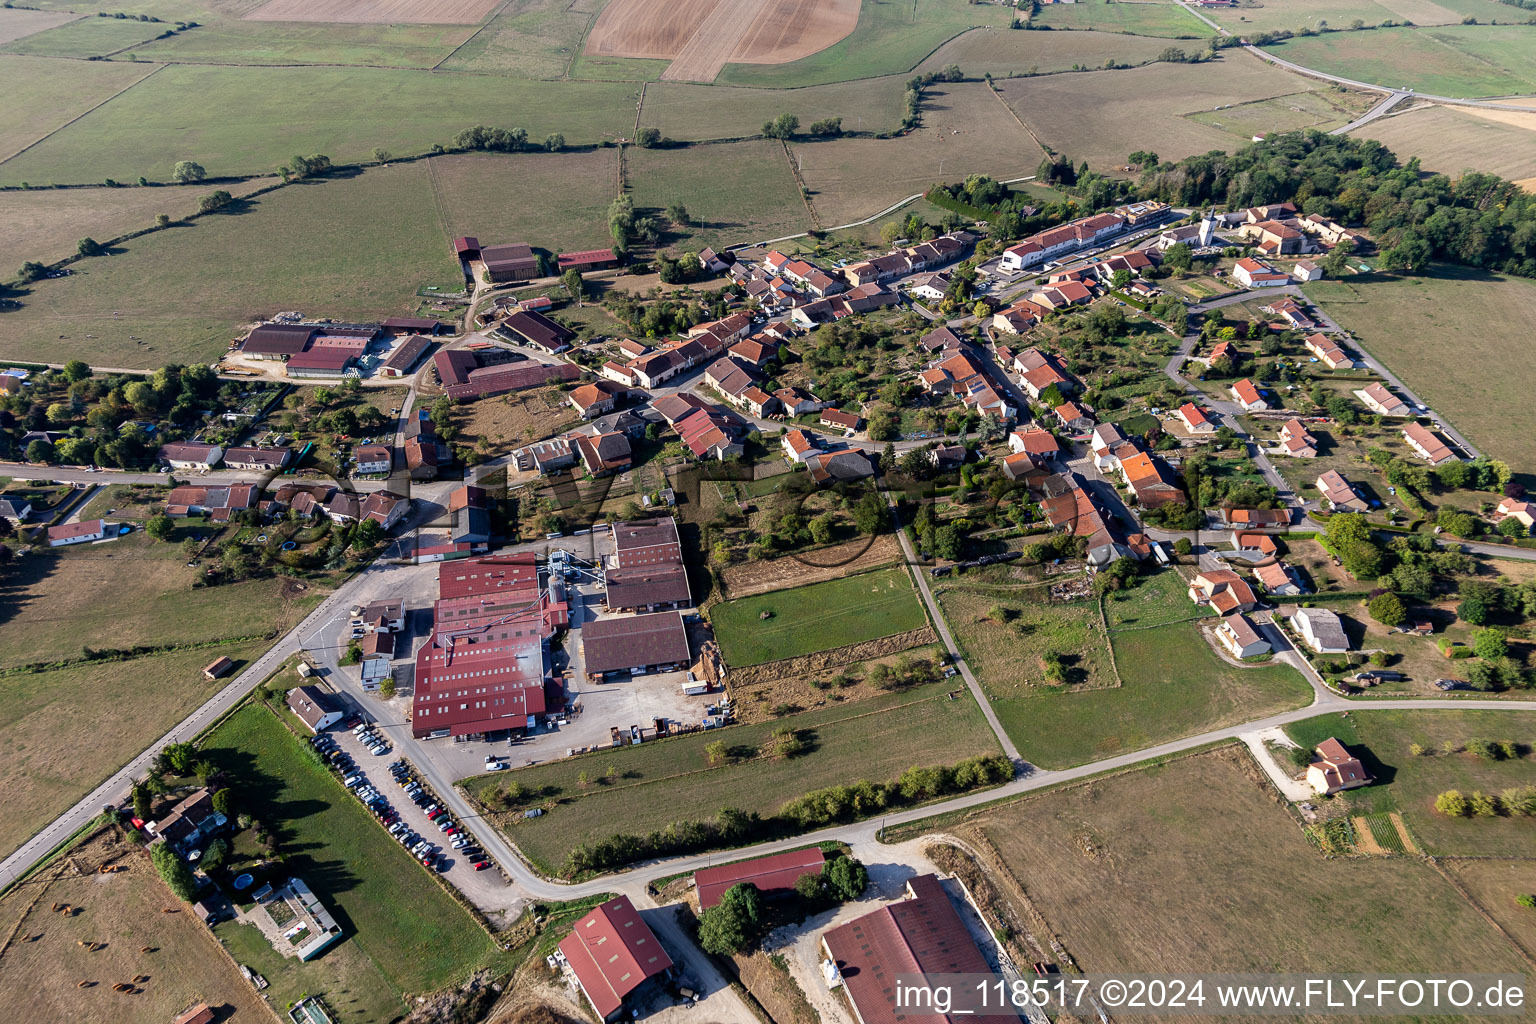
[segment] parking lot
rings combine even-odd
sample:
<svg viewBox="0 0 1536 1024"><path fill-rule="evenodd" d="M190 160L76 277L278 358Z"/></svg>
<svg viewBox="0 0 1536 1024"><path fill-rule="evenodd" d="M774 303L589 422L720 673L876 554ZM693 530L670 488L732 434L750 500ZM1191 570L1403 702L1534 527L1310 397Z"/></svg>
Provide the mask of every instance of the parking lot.
<svg viewBox="0 0 1536 1024"><path fill-rule="evenodd" d="M447 868L439 873L478 906L491 906L506 903L509 883L493 860L490 869L475 871L467 857L452 849L449 838L438 829L439 822L428 818L425 809L413 803L391 776L389 766L401 755L392 748L383 755L373 755L351 729L338 728L327 733L343 751L351 755L359 771L388 802L404 824L447 855Z"/></svg>

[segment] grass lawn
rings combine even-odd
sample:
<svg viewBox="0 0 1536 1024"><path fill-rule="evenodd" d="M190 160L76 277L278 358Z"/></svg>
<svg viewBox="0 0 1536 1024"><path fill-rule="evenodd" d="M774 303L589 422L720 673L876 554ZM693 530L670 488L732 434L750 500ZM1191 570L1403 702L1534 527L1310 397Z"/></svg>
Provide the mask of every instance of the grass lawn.
<svg viewBox="0 0 1536 1024"><path fill-rule="evenodd" d="M1405 858L1324 858L1311 846L1296 823L1262 787L1247 751L1232 747L1028 798L980 812L961 832L976 831L994 846L1051 930L1084 972L1178 972L1197 964L1206 971L1323 971L1396 972L1525 970L1522 955L1428 864Z"/></svg>
<svg viewBox="0 0 1536 1024"><path fill-rule="evenodd" d="M207 929L189 912L161 914L177 902L139 849L115 828L71 847L70 856L83 870L78 874L66 864L51 866L0 901L0 928L8 935L17 924L21 935L36 936L32 941L15 941L0 960L0 998L14 1020L67 1021L83 1024L163 1024L196 1002L223 1003L220 1020L232 1024L261 1024L272 1020L272 1010L218 950ZM151 977L136 995L126 997L111 991L111 984L146 973ZM81 909L75 915L54 914L52 906L65 903ZM126 870L101 875L94 869L107 861ZM97 980L95 987L78 988L79 980ZM84 946L92 941L106 944L93 952Z"/></svg>
<svg viewBox="0 0 1536 1024"><path fill-rule="evenodd" d="M1101 67L1111 58L1118 63L1138 64L1153 60L1169 45L1166 40L1108 32L1087 31L1055 34L999 28L980 28L963 34L943 45L921 64L919 71L937 71L952 63L959 64L969 77L979 77L989 72L997 79L1016 75L1065 71L1077 67Z"/></svg>
<svg viewBox="0 0 1536 1024"><path fill-rule="evenodd" d="M1506 410L1519 407L1536 386L1536 374L1522 355L1529 333L1525 328L1536 316L1536 282L1459 267L1435 265L1426 276L1399 278L1369 275L1307 285L1307 293L1432 407L1477 445L1525 474L1536 470L1536 436ZM1445 361L1441 355L1448 349L1461 352L1465 358Z"/></svg>
<svg viewBox="0 0 1536 1024"><path fill-rule="evenodd" d="M906 569L898 567L716 604L708 612L726 662L737 667L802 655L920 628L927 622Z"/></svg>
<svg viewBox="0 0 1536 1024"><path fill-rule="evenodd" d="M252 704L235 713L208 737L202 751L232 775L239 805L278 832L286 873L302 877L332 911L346 936L337 952L355 949L370 963L345 972L340 982L359 1003L355 1011L371 1019L388 1020L406 1011L405 999L459 982L472 970L494 960L494 943L330 774L304 754L301 741L264 707ZM277 993L327 992L339 981L330 969L331 952L308 965L282 959L267 945L265 957L251 964L271 981ZM257 956L261 942L233 934L242 930L261 937L249 925L225 924L218 934L243 956Z"/></svg>
<svg viewBox="0 0 1536 1024"><path fill-rule="evenodd" d="M1308 748L1330 736L1336 736L1361 759L1374 784L1336 797L1362 813L1399 810L1425 854L1452 856L1527 856L1536 840L1536 820L1520 817L1448 818L1434 811L1434 797L1448 789L1494 793L1510 787L1536 785L1536 754L1509 761L1485 761L1466 753L1412 755L1410 746L1416 743L1434 752L1447 740L1458 746L1474 738L1513 740L1531 746L1536 740L1536 713L1522 711L1428 710L1357 710L1346 719L1338 715L1319 716L1287 727L1288 736Z"/></svg>
<svg viewBox="0 0 1536 1024"><path fill-rule="evenodd" d="M1229 133L1243 140L1250 140L1259 133L1277 133L1315 128L1320 131L1327 131L1350 122L1365 106L1364 98L1353 93L1331 90L1302 92L1240 104L1228 109L1200 112L1189 115L1190 119Z"/></svg>
<svg viewBox="0 0 1536 1024"><path fill-rule="evenodd" d="M1286 3L1264 4L1228 9L1205 9L1201 12L1236 34L1251 35L1265 30L1284 29L1295 31L1308 27L1316 28L1322 20L1335 27L1346 27L1358 18L1370 26L1403 17L1390 4L1367 0L1287 0Z"/></svg>
<svg viewBox="0 0 1536 1024"><path fill-rule="evenodd" d="M99 62L81 62L70 66L70 89L59 89L55 76L58 62L46 58L0 54L0 87L7 99L6 115L0 125L0 160L5 159L154 72L155 67Z"/></svg>
<svg viewBox="0 0 1536 1024"><path fill-rule="evenodd" d="M494 18L444 62L443 67L448 69L542 78L557 78L565 75L597 15L607 0L522 0L518 3L503 6ZM578 67L574 76L613 80L630 76L612 73L611 67L597 67L585 73ZM668 62L658 62L657 75Z"/></svg>
<svg viewBox="0 0 1536 1024"><path fill-rule="evenodd" d="M475 33L475 25L351 24L223 20L133 49L135 59L188 63L275 65L310 64L432 68Z"/></svg>
<svg viewBox="0 0 1536 1024"><path fill-rule="evenodd" d="M454 273L449 231L433 202L428 164L419 162L370 170L353 178L311 182L283 188L249 201L244 211L204 218L131 240L112 255L80 263L69 277L37 282L22 299L23 308L8 314L0 357L23 358L45 344L57 362L76 357L94 364L154 367L170 362L209 362L224 352L240 325L288 309L343 319L374 320L411 311L421 282L443 280ZM343 245L338 240L366 236L367 244ZM389 218L378 217L381 208L393 211Z"/></svg>
<svg viewBox="0 0 1536 1024"><path fill-rule="evenodd" d="M192 185L149 188L87 188L63 190L0 190L0 218L7 226L8 239L17 257L49 263L77 254L77 240L89 236L100 242L152 226L160 212L177 219L196 212L198 201L211 190L206 185ZM270 183L263 179L226 184L225 189L237 197Z"/></svg>
<svg viewBox="0 0 1536 1024"><path fill-rule="evenodd" d="M1069 4L1052 4L1044 6L1034 20L1053 29L1087 29L1147 36L1198 39L1207 39L1213 31L1177 3L1107 3L1086 2Z"/></svg>
<svg viewBox="0 0 1536 1024"><path fill-rule="evenodd" d="M128 19L88 17L6 44L5 49L10 52L39 56L85 58L97 57L135 46L173 28L172 24L144 22Z"/></svg>
<svg viewBox="0 0 1536 1024"><path fill-rule="evenodd" d="M1536 177L1536 114L1487 114L1478 110L1435 105L1411 110L1400 116L1383 117L1354 133L1380 142L1396 153L1419 158L1424 168L1455 177L1469 169L1492 173L1517 182Z"/></svg>
<svg viewBox="0 0 1536 1024"><path fill-rule="evenodd" d="M1123 685L1119 688L1038 693L993 701L1003 725L1026 758L1045 767L1060 768L1135 750L1307 704L1312 690L1294 669L1280 664L1238 668L1216 657L1192 623L1176 623L1152 629L1116 631L1111 636Z"/></svg>
<svg viewBox="0 0 1536 1024"><path fill-rule="evenodd" d="M195 158L213 175L268 173L297 153L325 153L339 164L369 159L375 146L403 155L423 153L434 143L448 144L461 128L479 123L524 128L539 143L549 132L562 132L571 144L586 144L631 133L638 88L627 84L510 80L494 76L363 68L274 67L222 67L183 65L169 67L85 116L26 153L0 164L0 183L97 182L108 176L131 181L142 175L165 181L177 159Z"/></svg>
<svg viewBox="0 0 1536 1024"><path fill-rule="evenodd" d="M616 194L617 150L554 154L457 154L432 158L429 174L451 236L474 235L487 244L521 241L556 252L588 248L606 248L613 243L607 227L607 208ZM517 202L500 201L500 197L517 194Z"/></svg>
<svg viewBox="0 0 1536 1024"><path fill-rule="evenodd" d="M818 788L861 780L884 781L895 778L909 767L950 764L972 756L997 753L997 743L971 697L948 700L949 683L941 683L828 706L779 719L683 736L470 780L465 785L475 793L517 781L543 798L563 801L540 818L513 817L508 833L524 853L548 869L558 869L574 845L604 838L618 831L644 833L679 819L706 820L727 806L768 815L792 797ZM808 745L807 752L790 759L753 759L777 727L792 725ZM737 763L708 769L704 748L717 740L726 743ZM616 771L613 782L604 781L610 766ZM580 773L589 775L587 788L578 783Z"/></svg>
<svg viewBox="0 0 1536 1024"><path fill-rule="evenodd" d="M1043 656L1051 652L1062 656L1069 687L1076 689L1114 686L1107 643L1093 602L1049 603L1043 587L1020 592L1007 587L976 586L958 582L935 587L946 620L972 668L993 699L1017 698L1052 688L1046 680ZM993 616L994 608L1004 612L1001 621Z"/></svg>
<svg viewBox="0 0 1536 1024"><path fill-rule="evenodd" d="M822 51L796 61L777 65L726 64L714 84L778 88L789 88L906 73L947 40L971 28L982 26L1007 27L1014 14L1012 8L988 4L970 4L962 0L914 0L910 3L894 3L883 0L863 0L855 30L850 35Z"/></svg>
<svg viewBox="0 0 1536 1024"><path fill-rule="evenodd" d="M1276 54L1304 66L1366 82L1454 97L1496 96L1536 92L1536 70L1530 59L1536 35L1530 27L1517 25L1459 25L1434 28L1406 28L1337 33L1295 38L1276 45Z"/></svg>
<svg viewBox="0 0 1536 1024"><path fill-rule="evenodd" d="M764 239L807 230L812 224L780 142L761 140L713 145L704 150L708 159L700 159L700 150L628 150L625 159L636 206L663 209L675 201L686 205L693 223L684 246L691 249Z"/></svg>
<svg viewBox="0 0 1536 1024"><path fill-rule="evenodd" d="M56 670L6 676L0 701L0 740L8 754L0 766L0 786L6 793L6 814L0 817L0 855L11 852L219 690L226 683L205 681L200 670L219 655L232 658L239 669L263 653L269 644L260 642L164 654L121 662L86 663Z"/></svg>

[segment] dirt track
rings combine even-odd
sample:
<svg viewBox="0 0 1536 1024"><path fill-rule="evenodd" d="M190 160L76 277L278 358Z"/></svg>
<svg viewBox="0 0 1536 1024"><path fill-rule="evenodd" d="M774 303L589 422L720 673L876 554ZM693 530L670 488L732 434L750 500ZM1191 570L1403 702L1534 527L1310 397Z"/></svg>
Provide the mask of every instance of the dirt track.
<svg viewBox="0 0 1536 1024"><path fill-rule="evenodd" d="M470 25L479 24L496 6L499 0L272 0L245 16L245 20L336 23L353 24L451 24Z"/></svg>
<svg viewBox="0 0 1536 1024"><path fill-rule="evenodd" d="M602 12L587 40L587 54L674 60L661 77L666 80L711 82L727 62L779 64L805 57L839 41L852 31L858 19L859 0L614 0ZM282 4L297 0L273 0Z"/></svg>

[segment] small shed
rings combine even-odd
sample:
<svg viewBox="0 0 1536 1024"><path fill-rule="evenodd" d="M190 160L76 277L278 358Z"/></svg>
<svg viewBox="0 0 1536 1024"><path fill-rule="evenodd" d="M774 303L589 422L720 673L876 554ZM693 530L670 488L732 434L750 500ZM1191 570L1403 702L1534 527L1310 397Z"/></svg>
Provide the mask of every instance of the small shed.
<svg viewBox="0 0 1536 1024"><path fill-rule="evenodd" d="M232 670L234 666L233 660L227 657L220 657L206 666L203 671L205 678L211 681L220 678Z"/></svg>

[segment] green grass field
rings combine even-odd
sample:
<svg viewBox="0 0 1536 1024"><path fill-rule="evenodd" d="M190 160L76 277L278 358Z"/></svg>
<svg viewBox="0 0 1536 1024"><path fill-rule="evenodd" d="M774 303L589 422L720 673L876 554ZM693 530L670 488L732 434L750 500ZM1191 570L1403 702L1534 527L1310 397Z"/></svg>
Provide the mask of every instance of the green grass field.
<svg viewBox="0 0 1536 1024"><path fill-rule="evenodd" d="M1048 689L1043 658L1048 653L1060 654L1066 661L1066 674L1073 688L1113 686L1107 642L1091 602L1062 604L1047 602L1045 591L1036 588L1026 592L957 582L935 588L945 619L975 673L993 699L1017 698ZM1004 613L1001 619L994 617L994 610Z"/></svg>
<svg viewBox="0 0 1536 1024"><path fill-rule="evenodd" d="M1260 31L1285 29L1295 31L1305 28L1320 28L1322 23L1338 28L1346 28L1358 19L1369 25L1375 25L1387 20L1399 20L1407 16L1391 9L1391 5L1370 0L1287 0L1283 3L1262 3L1257 6L1244 6L1228 9L1205 9L1202 13L1237 34L1255 34Z"/></svg>
<svg viewBox="0 0 1536 1024"><path fill-rule="evenodd" d="M727 663L738 667L802 655L920 628L927 622L906 569L897 567L788 590L778 591L714 605L708 613ZM772 613L768 619L761 618L764 611Z"/></svg>
<svg viewBox="0 0 1536 1024"><path fill-rule="evenodd" d="M1536 382L1527 360L1520 356L1529 334L1525 327L1536 314L1536 282L1439 264L1426 276L1397 278L1368 275L1307 285L1308 294L1411 388L1475 444L1524 473L1536 472L1536 436L1507 411L1526 401ZM1442 353L1455 350L1462 358L1446 360Z"/></svg>
<svg viewBox="0 0 1536 1024"><path fill-rule="evenodd" d="M247 212L215 215L127 242L121 253L79 263L70 277L38 282L23 299L24 307L7 315L0 355L22 359L45 343L58 360L77 358L104 365L155 367L168 362L207 362L225 351L241 324L290 308L337 318L377 319L409 312L420 283L450 279L455 275L448 227L439 220L425 161L369 170L352 179L302 183L251 200Z"/></svg>
<svg viewBox="0 0 1536 1024"><path fill-rule="evenodd" d="M764 123L785 112L797 115L803 127L825 117L841 117L845 130L871 133L892 130L900 125L906 78L891 77L781 91L713 86L671 82L652 83L647 89L640 124L659 128L666 137L687 141L734 137L758 133Z"/></svg>
<svg viewBox="0 0 1536 1024"><path fill-rule="evenodd" d="M715 80L715 84L775 88L789 88L906 73L947 40L971 28L985 26L1006 27L1013 16L1013 9L993 4L972 5L962 0L914 0L910 3L896 3L885 0L864 0L856 27L848 37L815 54L790 63L773 65L727 64Z"/></svg>
<svg viewBox="0 0 1536 1024"><path fill-rule="evenodd" d="M516 818L508 833L524 853L549 870L561 866L573 845L607 837L617 831L644 833L679 819L706 820L726 806L767 815L794 796L829 785L894 779L909 767L953 763L972 756L997 753L997 744L974 701L968 695L949 701L945 682L838 704L770 721L702 732L470 780L466 785L475 792L517 781L544 798L564 801L537 819ZM752 759L780 725L792 725L809 745L807 752L790 759ZM714 741L724 741L737 763L709 769L703 748ZM611 765L616 774L612 783L604 780ZM589 783L583 788L577 778L586 772Z"/></svg>
<svg viewBox="0 0 1536 1024"><path fill-rule="evenodd" d="M1256 134L1295 131L1311 128L1327 131L1350 122L1358 111L1355 106L1346 104L1344 95L1329 90L1302 92L1239 104L1227 109L1197 112L1188 115L1190 119L1226 132L1242 140L1251 140Z"/></svg>
<svg viewBox="0 0 1536 1024"><path fill-rule="evenodd" d="M1346 719L1338 715L1321 716L1286 727L1290 738L1309 749L1331 735L1338 738L1360 757L1374 784L1342 794L1340 798L1359 814L1399 810L1425 854L1449 856L1525 856L1536 841L1536 821L1522 817L1448 818L1434 811L1435 796L1448 789L1495 794L1510 787L1536 785L1536 754L1509 761L1490 762L1466 753L1413 755L1410 748L1414 743L1435 752L1447 741L1459 746L1472 739L1515 740L1529 747L1536 742L1536 713L1521 711L1424 710L1420 711L1353 710Z"/></svg>
<svg viewBox="0 0 1536 1024"><path fill-rule="evenodd" d="M1213 31L1177 3L1114 3L1084 2L1068 4L1051 4L1043 6L1034 22L1056 29L1095 30L1167 38L1207 39Z"/></svg>
<svg viewBox="0 0 1536 1024"><path fill-rule="evenodd" d="M1292 668L1282 665L1236 668L1217 658L1192 623L1175 623L1153 629L1112 631L1111 638L1123 684L1119 688L1041 693L995 700L993 706L1009 734L1026 758L1045 767L1061 768L1149 746L1307 704L1312 690Z"/></svg>
<svg viewBox="0 0 1536 1024"><path fill-rule="evenodd" d="M1138 64L1155 59L1169 44L1166 40L1124 34L1119 32L1085 31L1050 34L1001 28L981 28L962 34L942 46L920 65L920 70L936 71L951 63L959 64L969 77L978 77L990 72L995 78L1069 70L1075 66L1100 67L1112 59L1119 63Z"/></svg>
<svg viewBox="0 0 1536 1024"><path fill-rule="evenodd" d="M1536 28L1525 26L1456 26L1434 28L1377 30L1292 38L1275 47L1275 54L1305 66L1367 82L1454 97L1496 96L1536 92L1536 68L1529 59L1536 42Z"/></svg>
<svg viewBox="0 0 1536 1024"><path fill-rule="evenodd" d="M592 22L607 0L520 0L503 7L490 23L444 62L442 68L541 78L558 78L565 74L579 50ZM596 68L587 73L577 70L576 77L611 80L630 77L606 72L607 68ZM654 62L664 67L666 62Z"/></svg>
<svg viewBox="0 0 1536 1024"><path fill-rule="evenodd" d="M53 76L58 66L57 62L46 58L0 54L0 89L7 98L5 114L0 121L0 160L7 158L154 72L154 67L103 62L79 62L70 66L70 89L59 89Z"/></svg>
<svg viewBox="0 0 1536 1024"><path fill-rule="evenodd" d="M587 152L555 154L459 154L433 158L428 173L452 237L469 234L487 243L522 241L557 252L611 246L606 211L617 191L617 150L601 149ZM516 194L518 202L496 201L495 197Z"/></svg>
<svg viewBox="0 0 1536 1024"><path fill-rule="evenodd" d="M177 159L196 159L213 175L269 173L296 153L324 153L339 163L369 160L375 146L401 155L425 152L433 143L448 144L460 129L477 124L525 128L536 143L552 132L562 132L570 144L588 144L631 133L637 88L628 84L514 81L490 75L432 74L396 69L291 67L219 67L170 66L82 118L24 154L0 164L0 183L95 182L109 176L131 181L142 175L165 181Z"/></svg>
<svg viewBox="0 0 1536 1024"><path fill-rule="evenodd" d="M430 992L462 980L472 970L492 962L497 952L489 937L385 831L330 773L303 754L302 743L262 706L252 704L236 712L207 738L202 751L232 776L238 804L277 832L284 855L283 872L303 878L333 913L346 934L338 952L354 949L363 954L339 980L331 970L331 953L307 965L279 957L252 926L229 922L215 932L246 962L269 979L278 993L330 991L339 984L351 989L355 1010L367 1019L388 1020L407 1011L406 996Z"/></svg>
<svg viewBox="0 0 1536 1024"><path fill-rule="evenodd" d="M362 25L231 20L221 20L181 34L135 47L135 59L173 62L266 65L311 64L430 68L442 61L475 32L475 26L451 25Z"/></svg>
<svg viewBox="0 0 1536 1024"><path fill-rule="evenodd" d="M683 246L734 244L804 231L812 225L780 142L760 140L712 145L703 150L628 150L626 160L636 206L663 209L674 201L684 203L694 223Z"/></svg>
<svg viewBox="0 0 1536 1024"><path fill-rule="evenodd" d="M1257 779L1246 750L1228 748L991 807L960 828L985 836L1026 891L1033 907L1084 973L1176 973L1195 963L1206 971L1331 971L1342 963L1359 972L1526 971L1523 953L1430 865L1410 858L1323 858Z"/></svg>
<svg viewBox="0 0 1536 1024"><path fill-rule="evenodd" d="M30 35L5 45L4 49L11 53L45 56L83 58L98 57L138 45L174 27L174 25L113 18L87 17L34 35Z"/></svg>

